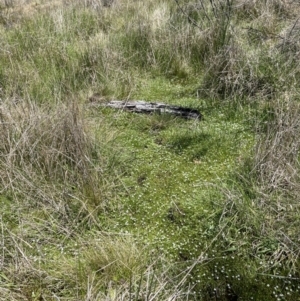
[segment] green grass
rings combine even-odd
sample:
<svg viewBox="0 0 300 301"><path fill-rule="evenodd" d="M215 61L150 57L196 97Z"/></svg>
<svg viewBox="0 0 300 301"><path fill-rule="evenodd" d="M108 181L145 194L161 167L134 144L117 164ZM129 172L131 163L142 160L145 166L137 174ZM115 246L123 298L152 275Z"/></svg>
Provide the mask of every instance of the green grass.
<svg viewBox="0 0 300 301"><path fill-rule="evenodd" d="M237 1L167 1L163 3L125 0L114 1L111 7L105 7L98 1L90 0L47 6L47 1L18 5L17 1L0 3L0 208L0 300L202 300L230 300L228 285L240 300L299 300L299 176L299 74L296 6L282 1L262 1L237 5ZM157 101L201 110L202 120L187 120L163 114L145 115L119 111L91 104L88 100L96 92L100 101L119 99Z"/></svg>

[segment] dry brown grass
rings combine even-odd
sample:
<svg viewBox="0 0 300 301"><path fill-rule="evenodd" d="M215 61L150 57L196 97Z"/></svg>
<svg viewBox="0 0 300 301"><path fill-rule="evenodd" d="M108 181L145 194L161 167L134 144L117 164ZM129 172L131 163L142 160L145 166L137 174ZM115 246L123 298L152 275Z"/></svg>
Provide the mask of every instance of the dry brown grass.
<svg viewBox="0 0 300 301"><path fill-rule="evenodd" d="M34 181L35 177L41 177L45 180L49 180L53 179L62 183L71 183L78 180L82 181L89 176L88 162L90 157L89 152L91 152L91 144L87 142L87 137L78 108L74 103L68 106L62 104L52 111L50 107L41 108L32 103L27 103L22 102L16 104L7 102L1 105L1 139L2 143L1 148L1 176L3 187L19 193L24 192L34 185ZM21 183L27 183L27 189L23 187L16 188ZM17 181L18 185L14 185Z"/></svg>
<svg viewBox="0 0 300 301"><path fill-rule="evenodd" d="M291 191L293 187L298 187L299 179L299 162L298 155L300 148L300 122L298 117L300 112L300 109L298 103L292 100L289 97L283 101L279 101L269 106L269 112L271 120L265 125L266 132L261 134L257 146L255 160L255 164L261 183L266 189L270 191L279 189L283 189L287 191Z"/></svg>
<svg viewBox="0 0 300 301"><path fill-rule="evenodd" d="M11 21L17 21L23 18L30 18L41 12L48 12L56 8L62 7L64 0L56 0L52 1L46 0L40 0L36 1L32 0L0 0L0 9L2 8L1 14L5 17L8 22L7 26L10 25Z"/></svg>
<svg viewBox="0 0 300 301"><path fill-rule="evenodd" d="M272 102L268 108L269 117L267 123L262 126L262 132L258 137L255 151L254 162L252 173L257 181L254 186L257 194L256 205L264 216L264 221L261 225L261 235L275 241L278 247L271 251L270 261L276 265L289 266L290 270L295 273L298 269L298 259L300 254L298 229L299 227L299 219L294 217L299 216L300 209L298 197L300 189L300 180L299 176L300 168L299 160L300 142L300 125L299 118L300 108L297 95L288 95L285 98ZM254 246L261 248L261 242L257 241Z"/></svg>
<svg viewBox="0 0 300 301"><path fill-rule="evenodd" d="M251 0L235 0L235 8L239 13L243 13L246 17L255 18L264 16L265 17L273 15L279 15L284 16L282 15L288 16L293 13L293 10L295 6L295 1L281 0L275 0L269 1L261 0L263 1Z"/></svg>
<svg viewBox="0 0 300 301"><path fill-rule="evenodd" d="M298 258L300 253L299 242L299 219L300 209L298 197L300 189L299 173L300 169L299 159L300 143L300 127L299 118L300 108L297 95L290 95L283 98L279 98L265 105L265 120L259 124L255 148L253 152L253 158L246 160L242 172L238 175L238 179L232 190L223 189L222 193L227 200L221 219L224 223L229 221L229 216L233 219L236 227L247 233L246 238L251 240L251 253L261 259L262 265L260 269L268 273L274 269L285 269L292 273L297 273L299 266ZM227 227L224 237L230 241L234 241L235 248L240 241L232 233L232 227Z"/></svg>
<svg viewBox="0 0 300 301"><path fill-rule="evenodd" d="M108 161L98 154L100 150L105 152L108 135L95 140L85 124L83 113L76 103L39 106L33 103L22 101L18 103L9 103L8 101L1 104L1 120L0 177L1 193L12 197L16 201L20 201L20 206L30 208L46 208L59 217L59 228L64 232L69 233L68 227L64 230L64 224L68 224L70 228L89 222L94 223L98 211L103 210L112 204L114 190L117 180L114 174L114 170L109 170ZM102 135L103 129L96 136ZM114 156L114 151L109 151L112 156Z"/></svg>

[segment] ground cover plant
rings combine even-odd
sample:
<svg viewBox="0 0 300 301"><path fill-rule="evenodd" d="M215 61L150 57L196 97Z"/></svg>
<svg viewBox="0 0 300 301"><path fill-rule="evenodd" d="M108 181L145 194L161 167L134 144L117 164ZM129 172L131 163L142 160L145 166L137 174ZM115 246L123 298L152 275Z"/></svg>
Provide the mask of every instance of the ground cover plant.
<svg viewBox="0 0 300 301"><path fill-rule="evenodd" d="M0 0L0 300L250 300L299 300L299 143L300 139L299 124L299 5L296 1L208 0L168 0L164 1L114 0L60 1ZM101 104L112 99L156 101L200 110L203 120L188 120L165 114L141 115L105 108Z"/></svg>

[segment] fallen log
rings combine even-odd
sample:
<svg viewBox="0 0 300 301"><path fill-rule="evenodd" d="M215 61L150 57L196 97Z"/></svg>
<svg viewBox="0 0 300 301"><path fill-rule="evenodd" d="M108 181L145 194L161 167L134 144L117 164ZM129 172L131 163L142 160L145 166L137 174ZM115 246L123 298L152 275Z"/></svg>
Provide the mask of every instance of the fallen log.
<svg viewBox="0 0 300 301"><path fill-rule="evenodd" d="M116 109L120 109L132 112L139 113L150 114L154 113L163 114L165 113L181 117L188 119L196 119L201 120L202 116L198 110L179 106L170 105L163 103L152 102L140 101L130 101L112 100L108 102L103 102L93 104L98 106L108 107Z"/></svg>

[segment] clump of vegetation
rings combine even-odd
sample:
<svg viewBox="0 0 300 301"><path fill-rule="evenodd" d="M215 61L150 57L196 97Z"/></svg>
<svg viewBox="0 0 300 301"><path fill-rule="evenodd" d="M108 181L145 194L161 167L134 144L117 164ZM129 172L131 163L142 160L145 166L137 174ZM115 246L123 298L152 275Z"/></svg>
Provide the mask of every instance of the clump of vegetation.
<svg viewBox="0 0 300 301"><path fill-rule="evenodd" d="M15 103L7 101L1 105L1 181L3 186L15 196L38 201L51 203L51 195L57 191L61 194L61 189L67 191L75 187L82 190L100 176L92 170L94 160L102 160L94 150L93 141L88 137L78 106L74 103L67 105L60 103L54 110L49 106L40 107L33 102L29 103L17 99ZM90 185L92 190L96 185Z"/></svg>

